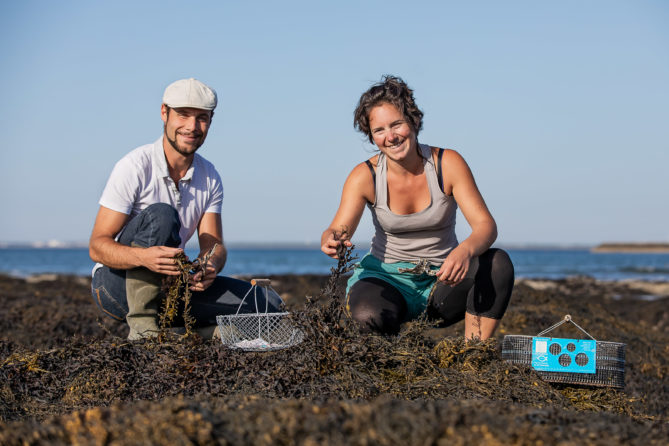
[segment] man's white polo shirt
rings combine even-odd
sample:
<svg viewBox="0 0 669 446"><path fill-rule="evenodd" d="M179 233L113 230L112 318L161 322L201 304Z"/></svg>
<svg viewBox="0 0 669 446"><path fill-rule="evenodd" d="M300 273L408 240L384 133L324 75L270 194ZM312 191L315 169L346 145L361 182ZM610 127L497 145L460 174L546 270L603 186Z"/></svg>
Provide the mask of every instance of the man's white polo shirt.
<svg viewBox="0 0 669 446"><path fill-rule="evenodd" d="M206 213L221 213L223 194L223 189L220 177L213 164L198 154L194 155L193 163L185 175L179 182L178 190L170 176L163 149L162 136L155 143L142 146L129 153L116 163L99 201L100 205L115 211L130 215L130 219L150 205L156 203L168 203L178 211L182 226L180 232L182 249L195 232L202 216Z"/></svg>

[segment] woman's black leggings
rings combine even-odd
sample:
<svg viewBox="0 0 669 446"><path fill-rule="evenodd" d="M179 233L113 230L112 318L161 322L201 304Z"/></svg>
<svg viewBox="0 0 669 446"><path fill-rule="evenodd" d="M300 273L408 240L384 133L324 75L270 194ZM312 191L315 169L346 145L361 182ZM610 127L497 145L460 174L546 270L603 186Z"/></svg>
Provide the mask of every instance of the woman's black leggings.
<svg viewBox="0 0 669 446"><path fill-rule="evenodd" d="M479 256L478 268L475 272L474 278L468 277L454 287L437 281L427 308L427 313L430 318L441 318L446 326L464 319L465 313L495 319L501 319L505 312L510 299L514 283L514 268L508 254L501 249L491 248ZM395 287L378 278L364 278L353 284L348 294L348 309L353 319L358 322L363 330L391 334L398 333L401 324L406 318L408 310L404 297Z"/></svg>

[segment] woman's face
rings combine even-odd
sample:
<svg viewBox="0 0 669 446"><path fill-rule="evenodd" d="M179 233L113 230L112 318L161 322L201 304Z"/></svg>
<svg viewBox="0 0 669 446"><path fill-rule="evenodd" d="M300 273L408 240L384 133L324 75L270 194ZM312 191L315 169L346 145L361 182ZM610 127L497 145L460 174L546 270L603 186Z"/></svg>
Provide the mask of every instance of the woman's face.
<svg viewBox="0 0 669 446"><path fill-rule="evenodd" d="M371 135L375 145L389 158L398 162L403 159L414 150L416 138L412 128L403 115L395 106L388 103L383 103L372 108L369 114L369 123Z"/></svg>

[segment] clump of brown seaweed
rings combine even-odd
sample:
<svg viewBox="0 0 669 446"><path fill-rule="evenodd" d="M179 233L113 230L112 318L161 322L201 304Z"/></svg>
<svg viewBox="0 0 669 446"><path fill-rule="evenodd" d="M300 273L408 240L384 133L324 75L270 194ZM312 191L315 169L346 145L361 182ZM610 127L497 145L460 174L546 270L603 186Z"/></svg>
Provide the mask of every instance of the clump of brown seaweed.
<svg viewBox="0 0 669 446"><path fill-rule="evenodd" d="M166 276L163 285L163 291L165 296L159 318L159 326L162 330L160 340L164 339L166 331L171 327L179 311L179 307L182 307L181 316L184 323L185 331L185 335L190 335L195 322L190 313L191 298L192 294L189 287L189 282L191 275L198 272L194 270L194 263L189 261L183 252L175 256L175 262L180 270L180 274L173 276Z"/></svg>
<svg viewBox="0 0 669 446"><path fill-rule="evenodd" d="M179 316L183 322L185 330L184 336L189 336L193 334L193 328L195 321L190 313L192 293L190 290L190 281L191 277L199 273L204 274L208 263L218 244L214 245L201 259L197 257L192 263L182 251L174 257L175 264L179 267L180 274L171 276L165 276L163 283L162 290L165 296L159 316L159 325L161 332L157 339L162 341L171 334L169 330L174 322L176 317Z"/></svg>

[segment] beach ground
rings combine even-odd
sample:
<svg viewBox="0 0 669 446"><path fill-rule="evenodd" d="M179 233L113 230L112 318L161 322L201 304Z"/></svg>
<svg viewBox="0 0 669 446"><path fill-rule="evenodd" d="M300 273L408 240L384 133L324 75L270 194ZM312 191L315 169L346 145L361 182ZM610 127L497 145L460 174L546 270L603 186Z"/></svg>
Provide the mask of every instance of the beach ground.
<svg viewBox="0 0 669 446"><path fill-rule="evenodd" d="M243 353L227 349L218 342L196 338L168 338L162 342L126 342L127 326L101 317L90 296L90 279L83 277L46 275L23 279L0 275L0 444L542 444L667 444L669 433L669 283L600 282L584 277L562 280L518 280L510 306L493 341L467 345L462 338L462 323L442 329L423 322L408 325L400 335L392 338L362 335L343 316L332 295L321 295L327 276L303 275L270 277L307 336L302 344L291 349L266 353ZM501 339L507 334L534 335L568 314L598 340L626 343L625 389L597 388L549 383L528 367L509 364L500 358ZM554 336L581 337L575 328L564 326ZM315 303L305 304L305 295L317 298Z"/></svg>

